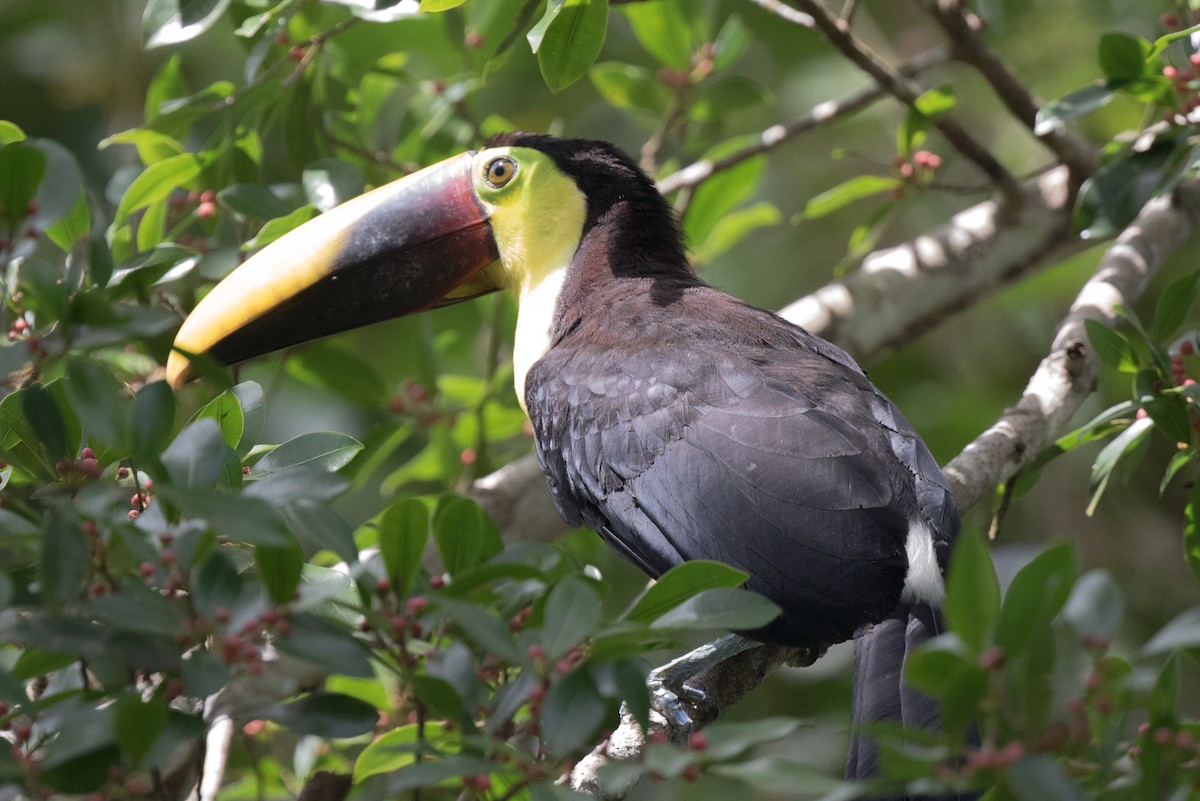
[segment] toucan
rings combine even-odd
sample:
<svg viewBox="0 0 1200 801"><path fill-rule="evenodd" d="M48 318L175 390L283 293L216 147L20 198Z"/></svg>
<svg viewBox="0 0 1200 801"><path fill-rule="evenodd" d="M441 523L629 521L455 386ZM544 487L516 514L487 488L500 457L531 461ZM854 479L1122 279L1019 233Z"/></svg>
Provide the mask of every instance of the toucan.
<svg viewBox="0 0 1200 801"><path fill-rule="evenodd" d="M938 726L935 701L905 686L901 673L905 653L937 632L948 555L959 528L959 516L941 469L914 428L845 351L806 330L707 285L690 266L677 216L651 180L626 153L606 142L515 132L362 195L309 222L249 258L209 293L182 324L167 368L176 387L189 377L191 357L202 353L229 364L360 325L462 301L500 288L515 293L519 308L513 357L516 396L532 422L536 452L555 503L566 523L591 527L622 556L655 578L688 559L720 560L747 573L746 587L772 600L782 611L770 624L744 633L758 641L817 650L856 637L852 714L856 723L890 719L925 728ZM845 771L851 779L874 775L879 755L870 738L854 736Z"/></svg>

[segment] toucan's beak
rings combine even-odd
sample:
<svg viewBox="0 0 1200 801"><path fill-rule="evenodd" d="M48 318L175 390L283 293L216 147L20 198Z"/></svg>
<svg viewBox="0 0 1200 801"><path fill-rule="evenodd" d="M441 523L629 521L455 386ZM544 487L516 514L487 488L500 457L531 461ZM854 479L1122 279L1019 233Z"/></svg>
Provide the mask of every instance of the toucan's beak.
<svg viewBox="0 0 1200 801"><path fill-rule="evenodd" d="M189 376L188 354L205 354L228 365L330 334L473 297L498 288L482 271L499 258L487 213L474 192L470 173L474 153L464 153L350 200L278 239L238 267L201 301L179 330L167 367L167 379L178 388Z"/></svg>

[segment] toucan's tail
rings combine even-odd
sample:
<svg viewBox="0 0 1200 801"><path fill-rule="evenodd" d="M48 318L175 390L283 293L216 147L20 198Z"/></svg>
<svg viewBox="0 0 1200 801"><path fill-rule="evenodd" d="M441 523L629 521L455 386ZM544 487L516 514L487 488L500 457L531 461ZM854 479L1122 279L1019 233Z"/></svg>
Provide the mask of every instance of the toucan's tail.
<svg viewBox="0 0 1200 801"><path fill-rule="evenodd" d="M845 772L846 778L852 780L867 779L877 775L878 751L873 736L858 732L865 725L881 721L902 723L906 726L938 731L942 727L937 700L915 690L902 681L902 672L906 655L941 631L940 615L926 604L902 604L890 617L865 629L855 642L852 714L852 734Z"/></svg>

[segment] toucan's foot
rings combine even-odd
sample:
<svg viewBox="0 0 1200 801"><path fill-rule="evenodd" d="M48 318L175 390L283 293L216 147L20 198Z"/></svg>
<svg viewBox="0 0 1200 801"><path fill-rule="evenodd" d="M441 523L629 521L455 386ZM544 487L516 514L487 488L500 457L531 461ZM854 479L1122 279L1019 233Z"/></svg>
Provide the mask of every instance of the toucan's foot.
<svg viewBox="0 0 1200 801"><path fill-rule="evenodd" d="M690 733L695 727L693 713L703 710L714 702L701 686L693 682L694 678L733 656L761 644L730 633L702 646L652 671L648 678L651 706L666 719L674 735L681 737ZM701 713L700 717L707 719L714 716Z"/></svg>

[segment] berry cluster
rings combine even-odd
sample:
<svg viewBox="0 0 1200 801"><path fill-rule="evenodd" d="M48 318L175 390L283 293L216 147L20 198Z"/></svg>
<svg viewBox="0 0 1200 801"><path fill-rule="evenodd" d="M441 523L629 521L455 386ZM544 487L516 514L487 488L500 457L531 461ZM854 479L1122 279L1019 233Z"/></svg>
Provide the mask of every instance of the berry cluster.
<svg viewBox="0 0 1200 801"><path fill-rule="evenodd" d="M927 150L918 150L909 157L899 155L894 158L891 165L893 176L901 180L904 185L896 187L892 190L893 196L897 198L903 197L910 188L920 188L928 185L942 165L941 157Z"/></svg>
<svg viewBox="0 0 1200 801"><path fill-rule="evenodd" d="M58 474L67 480L84 481L97 478L103 473L103 468L98 462L94 452L89 446L81 449L79 457L75 459L61 459L56 463L55 468Z"/></svg>
<svg viewBox="0 0 1200 801"><path fill-rule="evenodd" d="M176 225L190 215L194 215L199 220L214 220L220 211L216 201L216 192L210 189L201 191L193 190L186 192L177 192L171 196L169 203L173 218L171 222ZM203 234L196 235L185 231L175 237L176 243L193 249L202 254L208 251L208 238Z"/></svg>

